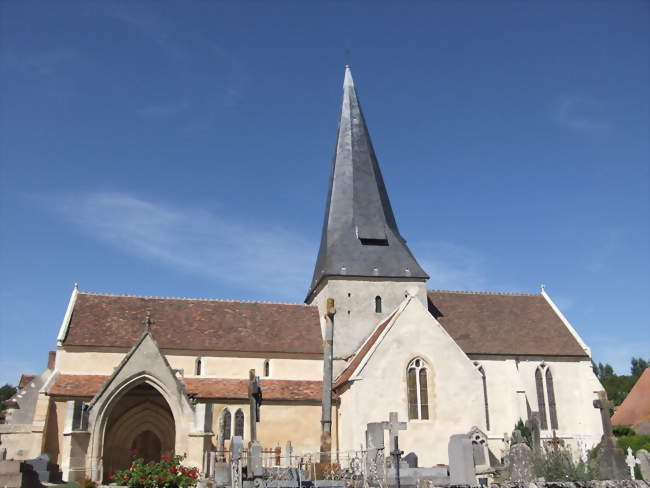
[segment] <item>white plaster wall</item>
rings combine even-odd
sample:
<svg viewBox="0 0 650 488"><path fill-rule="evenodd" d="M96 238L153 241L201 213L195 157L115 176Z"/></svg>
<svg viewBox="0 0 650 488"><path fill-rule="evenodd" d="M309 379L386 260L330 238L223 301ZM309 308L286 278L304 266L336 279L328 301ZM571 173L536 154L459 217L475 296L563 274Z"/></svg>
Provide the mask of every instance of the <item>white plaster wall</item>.
<svg viewBox="0 0 650 488"><path fill-rule="evenodd" d="M400 433L400 448L406 452L413 451L417 453L421 467L448 462L447 446L450 435L468 432L475 425L484 430L482 379L473 364L432 316L419 300L415 299L409 303L380 343L359 375L361 379L353 383L350 389L342 394L339 420L340 424L339 436L341 450L358 449L361 444L365 444L365 429L367 423L388 420L390 411L397 411L401 420L408 419L406 370L409 363L416 355L426 360L430 366L428 386L429 390L430 420L408 420L408 430Z"/></svg>
<svg viewBox="0 0 650 488"><path fill-rule="evenodd" d="M126 356L124 352L71 351L70 351L60 348L57 351L55 365L55 369L62 374L82 374L111 375L120 362Z"/></svg>
<svg viewBox="0 0 650 488"><path fill-rule="evenodd" d="M488 437L502 437L504 433L511 433L516 422L522 414L519 407L517 392L520 386L515 358L505 358L497 360L475 359L484 369L486 376L486 382L488 393L488 405L490 421L490 429L485 431Z"/></svg>
<svg viewBox="0 0 650 488"><path fill-rule="evenodd" d="M249 378L249 369L255 369L257 375L264 379L264 366L265 358L244 358L222 357L202 357L202 377L237 378ZM269 379L303 380L322 380L323 364L321 360L275 358L269 358ZM194 376L194 367L189 371L185 369L185 376ZM174 356L167 356L171 363L174 359Z"/></svg>
<svg viewBox="0 0 650 488"><path fill-rule="evenodd" d="M593 407L593 400L597 398L597 392L604 389L595 376L589 359L557 359L540 357L520 360L518 367L520 381L524 386L532 410L538 411L535 377L535 370L541 363L543 359L552 372L556 402L556 407L558 418L558 427L557 435L563 438L583 439L590 448L599 442L603 432L599 410ZM549 421L549 430L542 432L542 436L552 437Z"/></svg>
<svg viewBox="0 0 650 488"><path fill-rule="evenodd" d="M164 354L173 369L182 369L185 377L196 377L196 360L201 356L202 366L201 377L238 378L248 378L250 369L255 369L258 376L263 377L265 358L270 360L270 373L269 378L276 379L303 380L322 380L323 364L321 359L307 359L248 357L229 357L205 356L186 354ZM61 374L84 374L111 375L125 355L125 352L91 351L68 351L60 348L57 353L56 368Z"/></svg>
<svg viewBox="0 0 650 488"><path fill-rule="evenodd" d="M333 298L337 312L335 316L334 339L334 358L343 358L355 352L379 322L396 309L409 293L414 296L426 307L427 301L426 287L424 282L409 280L392 280L365 278L366 279L337 277L328 279L318 292L311 304L318 306L321 324L324 329L324 316L326 312L326 302L328 298ZM380 296L382 300L382 313L375 313L375 296ZM335 375L345 366L338 360L335 364Z"/></svg>

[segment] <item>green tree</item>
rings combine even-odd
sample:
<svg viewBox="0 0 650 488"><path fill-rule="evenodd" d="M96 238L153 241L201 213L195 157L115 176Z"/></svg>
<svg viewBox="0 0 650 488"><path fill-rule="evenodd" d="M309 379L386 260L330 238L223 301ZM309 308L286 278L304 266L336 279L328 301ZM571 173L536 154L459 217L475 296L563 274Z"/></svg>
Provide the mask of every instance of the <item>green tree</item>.
<svg viewBox="0 0 650 488"><path fill-rule="evenodd" d="M631 361L631 375L638 379L641 375L645 369L646 369L650 366L649 361L641 358L635 358L633 357Z"/></svg>
<svg viewBox="0 0 650 488"><path fill-rule="evenodd" d="M0 387L0 415L5 409L5 401L12 397L16 393L17 389L13 386L8 384L3 385L5 386Z"/></svg>
<svg viewBox="0 0 650 488"><path fill-rule="evenodd" d="M605 363L596 363L592 361L592 367L596 375L604 387L608 397L616 406L620 405L645 369L649 367L649 361L639 358L631 358L631 364L630 375L616 375L611 364Z"/></svg>

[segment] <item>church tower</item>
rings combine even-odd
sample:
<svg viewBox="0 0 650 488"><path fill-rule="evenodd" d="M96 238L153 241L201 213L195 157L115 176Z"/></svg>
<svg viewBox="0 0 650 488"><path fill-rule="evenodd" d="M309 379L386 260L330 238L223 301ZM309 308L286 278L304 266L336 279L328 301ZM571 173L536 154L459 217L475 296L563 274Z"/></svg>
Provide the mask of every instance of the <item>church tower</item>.
<svg viewBox="0 0 650 488"><path fill-rule="evenodd" d="M346 65L343 89L343 98L320 247L312 281L305 303L317 305L323 317L327 298L333 298L337 309L334 332L335 374L342 366L342 360L354 353L379 322L395 309L409 293L427 304L425 281L429 278L413 256L399 232L357 95L350 68Z"/></svg>

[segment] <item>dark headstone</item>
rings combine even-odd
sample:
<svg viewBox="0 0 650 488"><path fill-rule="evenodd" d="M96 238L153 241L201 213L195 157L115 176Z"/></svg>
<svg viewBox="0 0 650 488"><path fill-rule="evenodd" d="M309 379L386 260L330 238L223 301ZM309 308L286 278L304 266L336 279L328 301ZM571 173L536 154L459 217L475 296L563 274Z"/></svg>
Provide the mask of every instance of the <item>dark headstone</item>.
<svg viewBox="0 0 650 488"><path fill-rule="evenodd" d="M413 452L411 452L406 455L403 459L407 464L409 468L417 468L418 466L418 459L417 455Z"/></svg>
<svg viewBox="0 0 650 488"><path fill-rule="evenodd" d="M593 406L600 410L603 429L603 435L597 459L599 474L599 478L603 480L630 480L629 469L625 462L625 457L622 449L618 447L617 440L613 434L611 420L610 420L612 405L608 400L605 392L603 391L598 394L599 398L593 402Z"/></svg>

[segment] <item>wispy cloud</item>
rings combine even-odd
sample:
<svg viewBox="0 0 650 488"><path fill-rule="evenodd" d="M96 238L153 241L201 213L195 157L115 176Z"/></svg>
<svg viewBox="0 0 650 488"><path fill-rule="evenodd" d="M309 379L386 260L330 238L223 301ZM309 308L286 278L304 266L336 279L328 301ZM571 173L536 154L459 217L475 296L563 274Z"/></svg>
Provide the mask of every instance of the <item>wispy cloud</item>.
<svg viewBox="0 0 650 488"><path fill-rule="evenodd" d="M281 225L256 222L241 223L227 217L189 208L181 208L142 199L128 194L110 193L92 193L84 195L58 199L54 208L64 217L92 237L130 254L158 261L185 271L211 277L222 281L270 292L275 296L293 300L302 296L309 281L317 245Z"/></svg>
<svg viewBox="0 0 650 488"><path fill-rule="evenodd" d="M552 114L555 121L562 127L578 132L598 134L608 131L612 126L606 117L603 104L585 96L564 96L557 101L553 109Z"/></svg>

